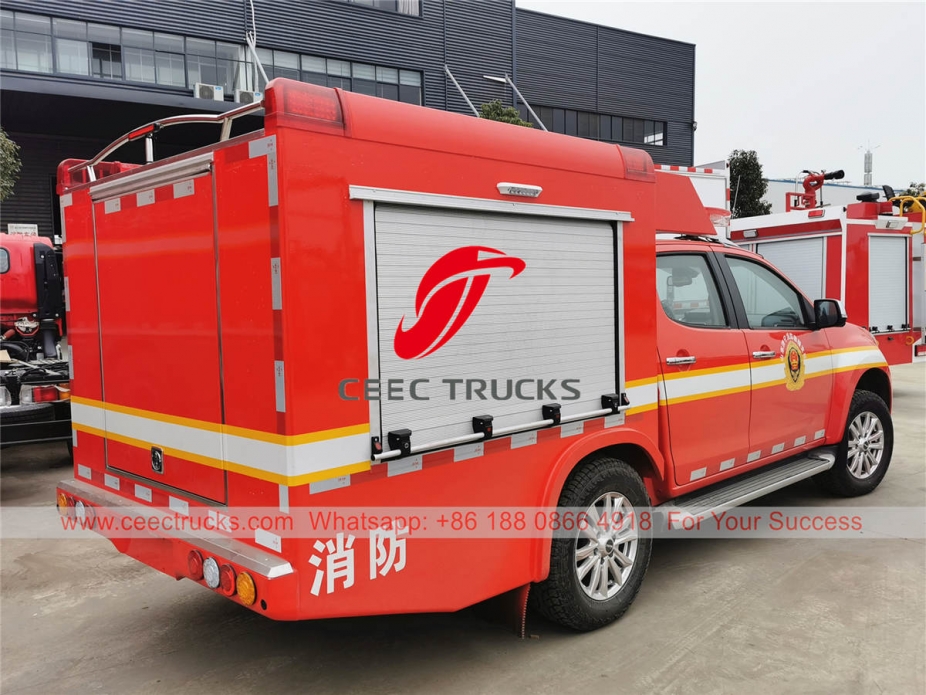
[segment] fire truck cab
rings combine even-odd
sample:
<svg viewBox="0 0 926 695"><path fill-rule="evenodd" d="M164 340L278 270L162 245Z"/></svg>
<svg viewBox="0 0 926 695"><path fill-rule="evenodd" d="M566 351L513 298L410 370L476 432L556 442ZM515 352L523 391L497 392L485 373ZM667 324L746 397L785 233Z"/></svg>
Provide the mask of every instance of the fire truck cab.
<svg viewBox="0 0 926 695"><path fill-rule="evenodd" d="M628 609L645 575L653 538L633 520L655 507L675 519L703 517L812 476L836 495L872 492L888 469L893 445L890 374L876 342L867 331L847 323L839 302L807 296L759 256L721 241L690 180L655 168L645 152L278 79L269 84L263 102L217 116L190 117L221 124L222 138L215 146L139 166L102 161L125 142L145 138L181 119L149 123L87 161L66 160L59 169L73 369L74 477L57 488L60 513L78 518L229 519L241 508L262 508L303 521L315 510L425 509L421 526L289 534L219 523L212 533L160 528L129 536L97 523L118 549L173 577L191 579L273 619L295 619L459 609L507 592L532 593L541 612L581 631L608 624ZM264 107L263 130L229 138L233 118ZM550 515L577 511L586 520L555 532ZM443 536L439 528L459 522L460 536Z"/></svg>

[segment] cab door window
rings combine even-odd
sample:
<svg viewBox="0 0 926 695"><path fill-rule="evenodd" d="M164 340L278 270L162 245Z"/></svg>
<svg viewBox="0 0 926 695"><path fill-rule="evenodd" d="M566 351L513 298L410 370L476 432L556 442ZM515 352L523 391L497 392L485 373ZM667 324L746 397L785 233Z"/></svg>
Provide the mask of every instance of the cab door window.
<svg viewBox="0 0 926 695"><path fill-rule="evenodd" d="M807 328L800 297L797 291L769 269L760 263L734 256L727 256L727 261L734 278L743 304L750 329L795 328Z"/></svg>
<svg viewBox="0 0 926 695"><path fill-rule="evenodd" d="M657 255L657 290L660 302L667 316L675 322L689 326L707 328L724 328L729 325L719 291L704 256L699 254Z"/></svg>

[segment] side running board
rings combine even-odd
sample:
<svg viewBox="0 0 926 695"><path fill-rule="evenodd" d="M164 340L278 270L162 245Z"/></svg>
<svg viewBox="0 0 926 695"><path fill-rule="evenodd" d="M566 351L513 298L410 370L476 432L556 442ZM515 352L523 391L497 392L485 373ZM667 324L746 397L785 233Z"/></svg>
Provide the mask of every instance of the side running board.
<svg viewBox="0 0 926 695"><path fill-rule="evenodd" d="M704 517L736 507L829 469L834 465L837 447L824 447L788 460L730 480L673 500L657 507L657 511L666 514L676 512L672 517L671 528L681 528L686 517Z"/></svg>

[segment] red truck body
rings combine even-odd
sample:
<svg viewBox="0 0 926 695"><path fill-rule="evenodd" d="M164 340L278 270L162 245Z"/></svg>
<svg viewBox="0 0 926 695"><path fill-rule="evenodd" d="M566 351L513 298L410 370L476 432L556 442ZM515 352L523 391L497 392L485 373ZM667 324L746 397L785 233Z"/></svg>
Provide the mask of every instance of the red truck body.
<svg viewBox="0 0 926 695"><path fill-rule="evenodd" d="M693 254L709 266L721 287L734 281L727 262L762 263L753 253L708 240L715 230L687 179L656 171L645 152L521 128L278 79L266 89L264 130L140 168L65 162L58 171L66 227L65 268L70 290L75 479L59 486L59 504L64 514L96 507L101 515L123 505L214 519L237 508L262 508L283 516L313 509L440 508L435 514L477 509L556 508L572 473L605 451L637 470L653 505L842 441L850 402L860 383L890 400L889 372L873 338L856 326L812 327L809 321L743 331L750 305L723 289L727 331L701 325L700 297L682 297L685 272L657 268L657 254L673 262ZM211 537L163 531L133 537L107 533L120 550L173 577L202 579L203 557L254 579L257 599L250 607L277 620L455 609L549 577L552 537L408 538L398 572L367 572L378 553L365 534L336 541L258 531ZM523 399L447 398L442 378L522 381ZM350 584L320 579L322 555L338 549L359 557ZM420 406L408 385L421 378L432 400ZM401 380L404 400L386 398L389 379ZM556 409L551 399L535 379L556 380ZM673 287L674 298L653 297L657 282ZM370 380L378 380L382 398L364 398ZM574 376L581 395L573 400L564 382ZM657 243L657 231L688 236ZM232 584L217 589L241 602ZM697 365L669 360L697 354ZM797 313L814 310L806 297Z"/></svg>

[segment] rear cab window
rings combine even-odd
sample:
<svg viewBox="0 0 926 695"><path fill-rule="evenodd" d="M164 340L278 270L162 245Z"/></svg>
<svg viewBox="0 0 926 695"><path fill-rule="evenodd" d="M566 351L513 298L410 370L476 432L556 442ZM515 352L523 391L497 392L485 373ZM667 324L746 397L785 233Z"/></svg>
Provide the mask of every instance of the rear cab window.
<svg viewBox="0 0 926 695"><path fill-rule="evenodd" d="M725 328L730 325L717 284L704 255L691 253L665 253L657 255L656 281L659 299L665 313L671 320L684 325L703 328Z"/></svg>

